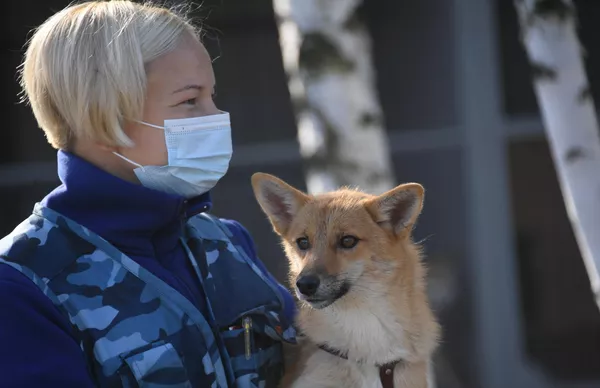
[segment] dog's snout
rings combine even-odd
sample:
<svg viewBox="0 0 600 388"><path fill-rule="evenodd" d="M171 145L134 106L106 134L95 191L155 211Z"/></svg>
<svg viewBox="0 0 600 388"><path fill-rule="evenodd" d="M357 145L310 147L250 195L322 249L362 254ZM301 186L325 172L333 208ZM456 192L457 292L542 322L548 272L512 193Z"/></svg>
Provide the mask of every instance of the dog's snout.
<svg viewBox="0 0 600 388"><path fill-rule="evenodd" d="M316 275L306 275L299 277L296 283L297 288L303 295L307 296L311 296L315 294L320 284L320 278Z"/></svg>

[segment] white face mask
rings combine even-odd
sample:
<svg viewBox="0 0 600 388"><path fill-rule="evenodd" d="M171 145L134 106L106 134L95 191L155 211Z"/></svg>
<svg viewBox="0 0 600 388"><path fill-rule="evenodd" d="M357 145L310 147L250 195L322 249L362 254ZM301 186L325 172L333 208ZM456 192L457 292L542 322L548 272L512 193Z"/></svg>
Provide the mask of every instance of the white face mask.
<svg viewBox="0 0 600 388"><path fill-rule="evenodd" d="M228 169L232 153L231 127L229 114L225 112L220 114L182 119L164 120L164 127L143 122L139 123L155 128L164 130L166 146L168 153L168 166L143 166L115 152L114 154L136 166L134 172L142 184L146 187L168 193L190 198L206 193L224 176Z"/></svg>

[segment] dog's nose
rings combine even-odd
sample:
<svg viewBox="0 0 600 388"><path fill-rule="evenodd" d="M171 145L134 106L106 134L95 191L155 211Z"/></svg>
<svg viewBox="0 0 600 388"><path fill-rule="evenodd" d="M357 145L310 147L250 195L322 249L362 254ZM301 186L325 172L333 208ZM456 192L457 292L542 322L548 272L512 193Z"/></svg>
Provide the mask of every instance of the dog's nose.
<svg viewBox="0 0 600 388"><path fill-rule="evenodd" d="M320 280L318 276L314 275L304 275L299 278L296 283L297 288L303 295L307 296L311 296L315 294L320 284Z"/></svg>

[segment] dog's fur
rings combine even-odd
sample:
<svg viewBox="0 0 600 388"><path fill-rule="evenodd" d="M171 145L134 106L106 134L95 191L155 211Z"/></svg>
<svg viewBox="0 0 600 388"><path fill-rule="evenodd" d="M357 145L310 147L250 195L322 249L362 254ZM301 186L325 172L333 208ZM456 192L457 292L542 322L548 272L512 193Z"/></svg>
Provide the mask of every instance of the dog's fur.
<svg viewBox="0 0 600 388"><path fill-rule="evenodd" d="M381 387L377 365L402 360L394 369L394 387L399 388L426 388L429 384L431 356L437 345L440 328L428 304L425 286L425 270L421 262L419 247L412 242L411 235L412 228L422 208L424 192L422 185L413 183L401 185L379 196L375 196L348 189L313 196L305 194L277 178L268 174L258 173L252 176L252 184L256 198L281 240L290 264L291 286L297 285L298 279L313 275L321 281L315 294L307 297L294 287L299 300L298 327L306 337L302 340L298 359L286 372L281 386L297 388L342 387L346 388ZM319 348L320 343L348 354L348 360L333 355ZM303 248L298 245L298 238L305 238ZM344 236L357 237L343 240Z"/></svg>

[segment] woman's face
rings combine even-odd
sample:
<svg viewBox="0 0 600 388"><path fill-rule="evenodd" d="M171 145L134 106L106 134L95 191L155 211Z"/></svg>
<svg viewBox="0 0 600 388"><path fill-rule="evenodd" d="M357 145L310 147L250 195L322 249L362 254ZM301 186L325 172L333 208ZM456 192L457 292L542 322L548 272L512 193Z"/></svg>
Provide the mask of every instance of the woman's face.
<svg viewBox="0 0 600 388"><path fill-rule="evenodd" d="M143 117L143 121L154 125L163 126L166 119L186 118L209 115L220 113L213 101L215 81L212 65L209 55L203 45L194 38L187 36L181 40L176 49L156 59L147 66L147 89ZM134 122L129 122L125 127L125 131L135 144L134 148L119 148L117 152L129 159L139 164L160 166L168 164L168 158L163 130ZM131 170L135 167L125 161L121 161L127 164L122 167Z"/></svg>

